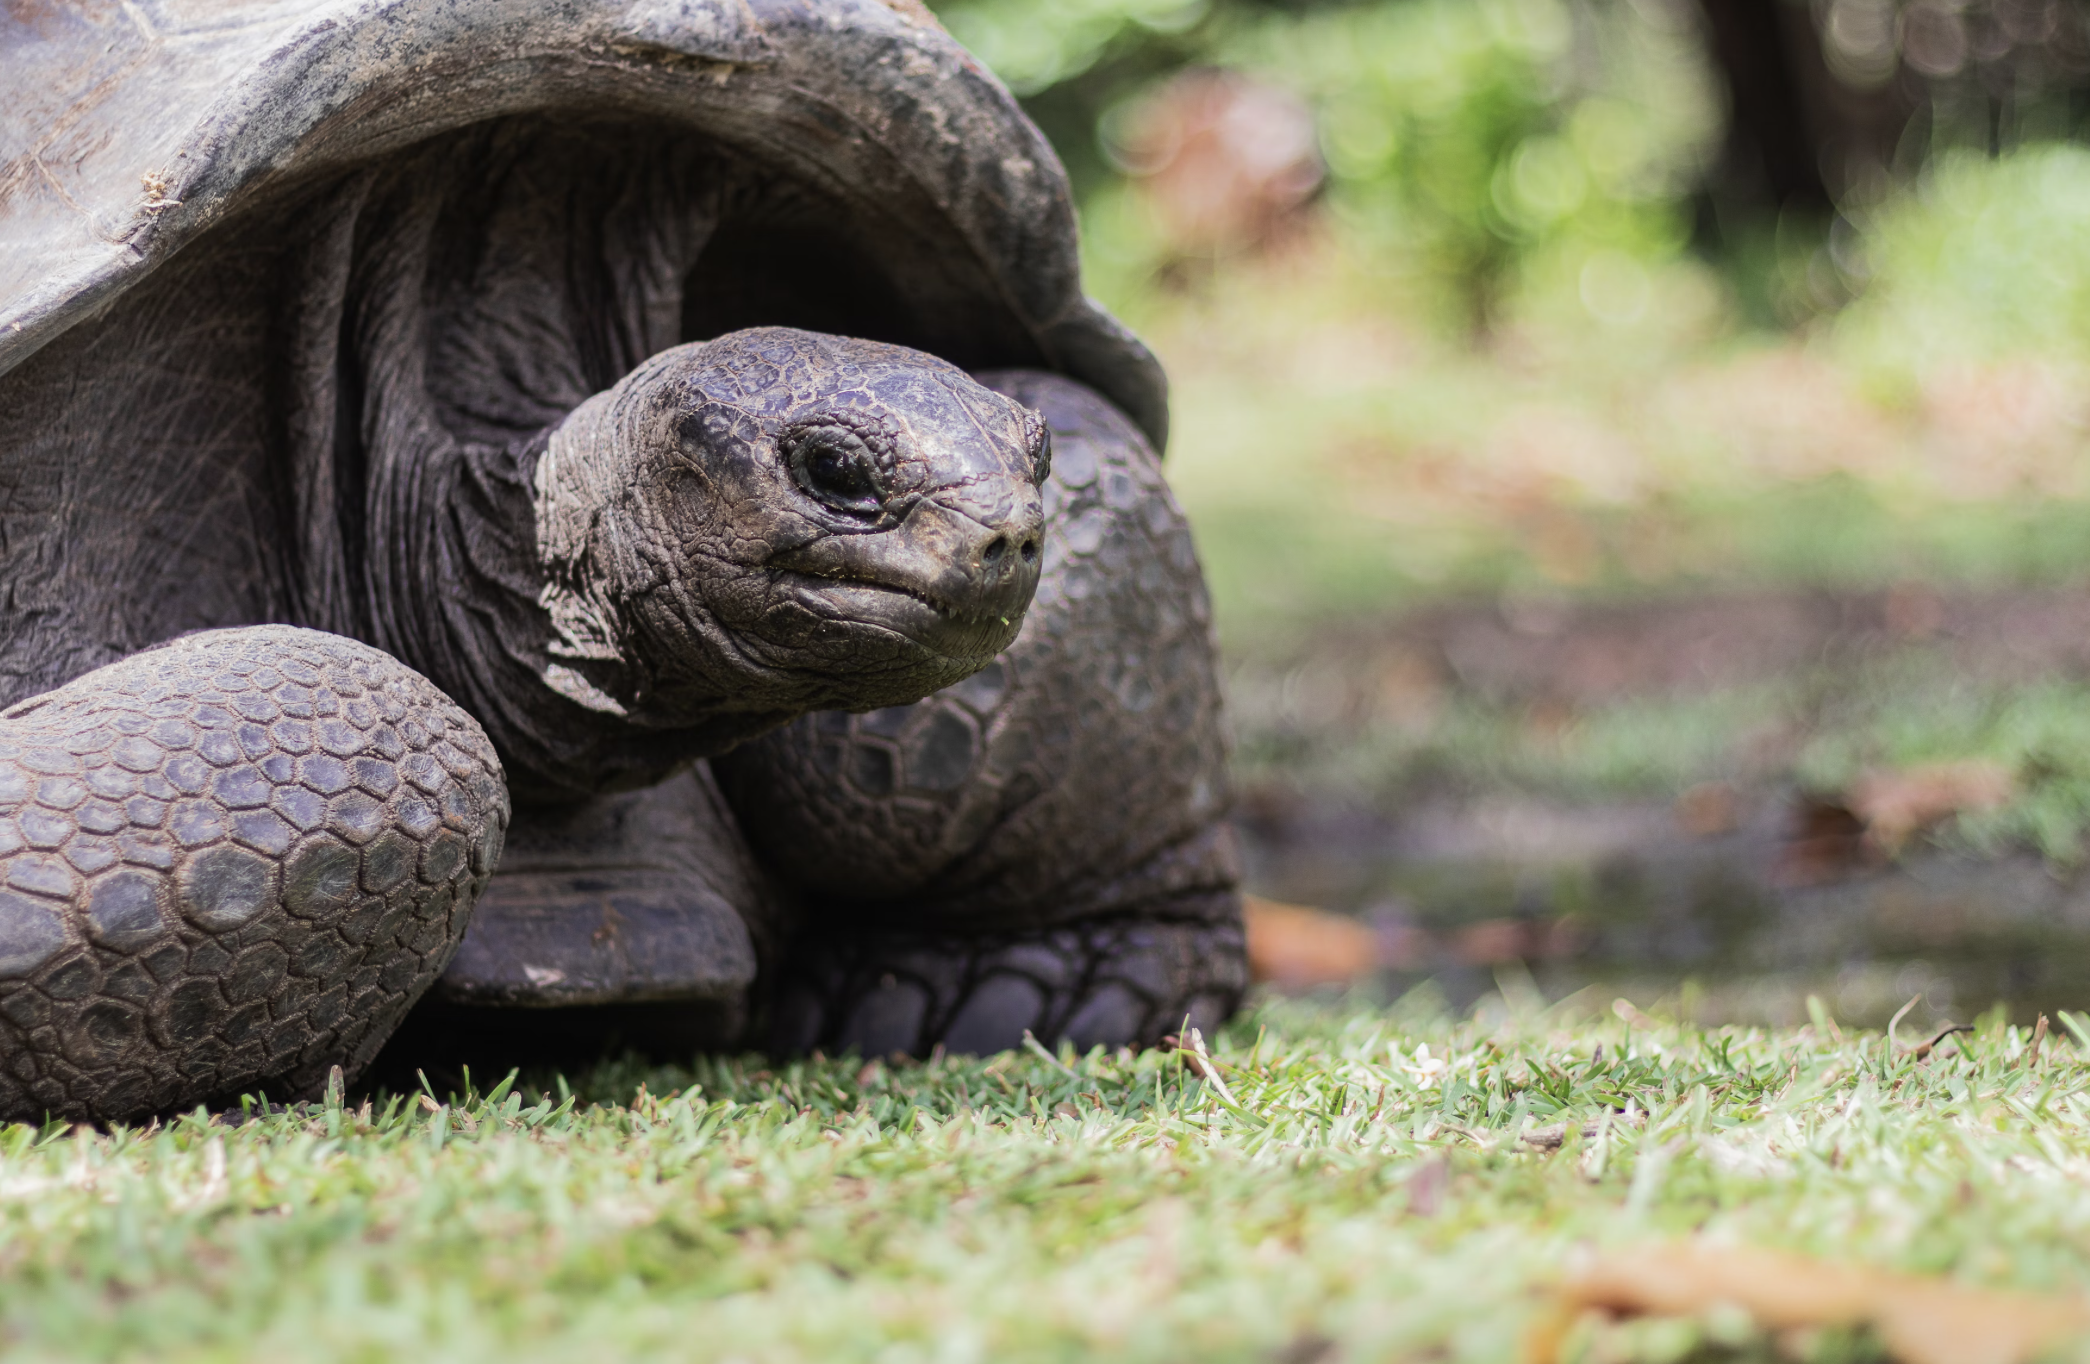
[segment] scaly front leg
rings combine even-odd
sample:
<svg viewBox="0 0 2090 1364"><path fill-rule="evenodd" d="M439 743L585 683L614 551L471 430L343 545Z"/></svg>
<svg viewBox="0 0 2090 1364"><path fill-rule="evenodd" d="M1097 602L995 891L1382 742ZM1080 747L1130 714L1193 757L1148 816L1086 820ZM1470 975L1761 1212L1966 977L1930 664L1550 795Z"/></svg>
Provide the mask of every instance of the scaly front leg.
<svg viewBox="0 0 2090 1364"><path fill-rule="evenodd" d="M282 1098L317 1089L332 1065L356 1073L448 962L501 849L510 807L500 765L480 726L428 681L382 651L339 637L282 625L192 634L102 668L0 713L0 1118L120 1120L263 1087Z"/></svg>

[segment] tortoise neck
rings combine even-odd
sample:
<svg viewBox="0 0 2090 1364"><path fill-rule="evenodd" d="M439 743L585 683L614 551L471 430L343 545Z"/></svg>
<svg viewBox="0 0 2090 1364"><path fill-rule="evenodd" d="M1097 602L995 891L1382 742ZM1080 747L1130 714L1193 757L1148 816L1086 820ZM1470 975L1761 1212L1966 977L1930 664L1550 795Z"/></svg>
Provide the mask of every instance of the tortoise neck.
<svg viewBox="0 0 2090 1364"><path fill-rule="evenodd" d="M371 585L378 642L423 672L478 718L499 751L518 799L564 799L665 774L672 762L632 775L617 771L632 745L631 729L613 709L580 707L545 682L557 665L549 651L557 630L545 603L547 579L537 548L532 480L545 436L509 445L454 444L430 464L420 490L426 497L424 514L400 522L431 528L425 541L374 548ZM385 549L413 555L406 572L384 573Z"/></svg>
<svg viewBox="0 0 2090 1364"><path fill-rule="evenodd" d="M478 718L501 754L518 801L554 801L651 784L692 759L720 752L775 721L728 713L684 727L662 729L628 713L626 702L634 689L628 655L601 593L589 590L589 554L568 542L560 554L546 540L553 524L591 521L586 508L572 505L576 490L556 478L554 448L566 423L508 447L460 443L432 468L426 489L432 504L418 523L436 527L406 588L378 607L382 644L421 670Z"/></svg>

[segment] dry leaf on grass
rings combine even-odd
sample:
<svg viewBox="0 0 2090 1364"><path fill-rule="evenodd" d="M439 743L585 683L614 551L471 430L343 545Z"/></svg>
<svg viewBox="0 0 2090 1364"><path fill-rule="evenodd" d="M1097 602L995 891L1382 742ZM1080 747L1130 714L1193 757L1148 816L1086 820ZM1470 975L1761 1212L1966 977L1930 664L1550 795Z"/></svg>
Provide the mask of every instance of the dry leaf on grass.
<svg viewBox="0 0 2090 1364"><path fill-rule="evenodd" d="M1244 896L1244 913L1249 963L1253 978L1289 988L1348 983L1369 974L1378 964L1378 938L1369 926L1344 916L1312 908Z"/></svg>
<svg viewBox="0 0 2090 1364"><path fill-rule="evenodd" d="M1926 1060L1942 1042L1956 1034L1975 1032L1974 1028L1968 1025L1948 1024L1927 1040L1919 1043L1902 1043L1896 1030L1901 1021L1922 999L1921 993L1913 996L1890 1018L1887 1030L1889 1044L1895 1056L1909 1056L1920 1062ZM2044 1025L2044 1014L2040 1023Z"/></svg>
<svg viewBox="0 0 2090 1364"><path fill-rule="evenodd" d="M1551 1364L1559 1359L1569 1329L1582 1314L1594 1311L1617 1316L1696 1316L1720 1305L1742 1309L1765 1331L1869 1325L1892 1356L1905 1364L2016 1364L2090 1330L2090 1302L2075 1298L1973 1288L1940 1278L1909 1275L1765 1250L1685 1242L1601 1255L1560 1284L1557 1304L1528 1339L1530 1364Z"/></svg>
<svg viewBox="0 0 2090 1364"><path fill-rule="evenodd" d="M1520 1143L1548 1152L1557 1150L1566 1143L1568 1129L1565 1124L1558 1123L1527 1128L1517 1136ZM1612 1126L1623 1128L1639 1128L1644 1126L1646 1119L1644 1112L1630 1115L1617 1115L1612 1120ZM1590 1121L1580 1124L1578 1131L1584 1141L1595 1139L1603 1129L1603 1124L1598 1121Z"/></svg>
<svg viewBox="0 0 2090 1364"><path fill-rule="evenodd" d="M1793 825L1780 850L1772 875L1775 884L1788 888L1801 888L1833 883L1844 878L1878 854L1867 843L1866 824L1845 805L1834 800L1804 798L1794 813Z"/></svg>
<svg viewBox="0 0 2090 1364"><path fill-rule="evenodd" d="M1441 1210L1450 1186L1449 1165L1440 1154L1426 1160L1411 1173L1406 1182L1409 1211L1417 1217L1431 1217Z"/></svg>
<svg viewBox="0 0 2090 1364"><path fill-rule="evenodd" d="M1920 765L1895 771L1869 773L1852 784L1846 805L1865 826L1867 840L1883 852L1894 853L1913 833L1958 813L1996 808L2010 800L2016 785L2012 771L1997 762L1979 759Z"/></svg>
<svg viewBox="0 0 2090 1364"><path fill-rule="evenodd" d="M1739 800L1734 789L1726 783L1714 781L1696 784L1684 791L1676 800L1674 809L1677 822L1689 834L1695 837L1712 837L1732 832L1740 822Z"/></svg>
<svg viewBox="0 0 2090 1364"><path fill-rule="evenodd" d="M1657 1029L1660 1023L1639 1009L1627 998L1617 997L1611 1006L1613 1014L1631 1026L1647 1030Z"/></svg>

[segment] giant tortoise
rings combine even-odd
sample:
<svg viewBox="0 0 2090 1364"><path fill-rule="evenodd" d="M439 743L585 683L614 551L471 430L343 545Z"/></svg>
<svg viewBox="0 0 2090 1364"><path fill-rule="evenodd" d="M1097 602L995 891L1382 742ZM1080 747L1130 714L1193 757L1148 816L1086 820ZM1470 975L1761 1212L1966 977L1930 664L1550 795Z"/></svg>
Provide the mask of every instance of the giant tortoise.
<svg viewBox="0 0 2090 1364"><path fill-rule="evenodd" d="M1008 94L912 0L91 0L0 9L0 732L0 1116L126 1119L256 1090L287 1098L366 1067L388 1038L583 1036L604 1023L676 1046L989 1051L1023 1039L1127 1045L1228 1014L1246 982L1208 604L1184 521L1160 475L1167 393L1151 354L1080 291L1068 187L1054 155Z"/></svg>

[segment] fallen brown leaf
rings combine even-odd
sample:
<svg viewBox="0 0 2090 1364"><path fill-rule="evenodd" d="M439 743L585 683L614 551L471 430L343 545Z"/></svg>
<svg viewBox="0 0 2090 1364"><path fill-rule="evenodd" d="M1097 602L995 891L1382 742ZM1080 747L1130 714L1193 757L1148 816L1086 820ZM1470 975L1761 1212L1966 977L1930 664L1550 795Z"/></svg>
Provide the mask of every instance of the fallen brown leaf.
<svg viewBox="0 0 2090 1364"><path fill-rule="evenodd" d="M1448 1164L1441 1155L1432 1157L1416 1168L1406 1180L1406 1189L1409 1211L1419 1217L1433 1217L1442 1207L1449 1189L1450 1180Z"/></svg>
<svg viewBox="0 0 2090 1364"><path fill-rule="evenodd" d="M1310 108L1295 94L1230 71L1192 70L1168 80L1130 108L1118 147L1165 243L1179 256L1209 259L1216 253L1270 245L1301 228L1300 218L1323 177Z"/></svg>
<svg viewBox="0 0 2090 1364"><path fill-rule="evenodd" d="M1532 925L1523 920L1507 918L1491 918L1466 924L1451 933L1449 945L1454 956L1462 963L1475 966L1494 966L1527 959L1535 955Z"/></svg>
<svg viewBox="0 0 2090 1364"><path fill-rule="evenodd" d="M1249 963L1253 978L1289 988L1348 983L1369 974L1378 964L1378 939L1371 928L1357 920L1322 910L1244 896L1244 913Z"/></svg>
<svg viewBox="0 0 2090 1364"><path fill-rule="evenodd" d="M1919 994L1911 997L1890 1019L1887 1030L1889 1044L1895 1056L1907 1055L1919 1061L1925 1061L1945 1039L1960 1033L1971 1033L1975 1031L1971 1026L1948 1024L1927 1041L1911 1044L1901 1043L1896 1029L1902 1020L1923 997Z"/></svg>
<svg viewBox="0 0 2090 1364"><path fill-rule="evenodd" d="M1739 1307L1767 1332L1838 1326L1870 1326L1893 1357L1905 1364L2016 1364L2090 1328L2090 1303L2080 1298L1972 1288L1942 1278L1902 1274L1759 1249L1681 1242L1601 1255L1560 1284L1555 1308L1543 1318L1526 1343L1529 1364L1557 1362L1569 1328L1582 1314L1593 1311L1619 1316L1694 1316L1720 1305Z"/></svg>
<svg viewBox="0 0 2090 1364"><path fill-rule="evenodd" d="M1568 1130L1565 1124L1555 1124L1527 1128L1518 1137L1519 1142L1545 1151L1555 1151L1565 1144ZM1621 1128L1638 1128L1645 1125L1645 1113L1635 1113L1629 1116L1621 1114L1614 1117L1613 1126ZM1602 1128L1598 1121L1589 1121L1580 1125L1579 1133L1585 1141L1596 1137Z"/></svg>
<svg viewBox="0 0 2090 1364"><path fill-rule="evenodd" d="M1611 1007L1613 1014L1631 1026L1645 1030L1659 1028L1659 1023L1639 1009L1629 1000L1623 997L1615 998Z"/></svg>
<svg viewBox="0 0 2090 1364"><path fill-rule="evenodd" d="M1847 806L1865 826L1867 840L1883 852L1896 852L1913 833L1958 813L1995 808L2007 802L2015 791L2015 778L2009 769L1993 761L1979 760L1926 764L1896 771L1869 773L1851 785Z"/></svg>
<svg viewBox="0 0 2090 1364"><path fill-rule="evenodd" d="M1772 880L1781 887L1800 888L1833 883L1848 876L1877 853L1867 846L1865 823L1845 805L1833 800L1806 798L1795 809L1792 828L1781 847Z"/></svg>
<svg viewBox="0 0 2090 1364"><path fill-rule="evenodd" d="M1735 791L1728 784L1716 781L1696 784L1685 791L1677 798L1674 809L1678 823L1687 833L1697 837L1710 837L1734 831L1739 822L1739 809Z"/></svg>
<svg viewBox="0 0 2090 1364"><path fill-rule="evenodd" d="M1883 603L1883 623L1890 634L1903 638L1919 640L1931 637L1944 624L1945 612L1944 604L1935 589L1923 583L1906 583L1889 590Z"/></svg>

